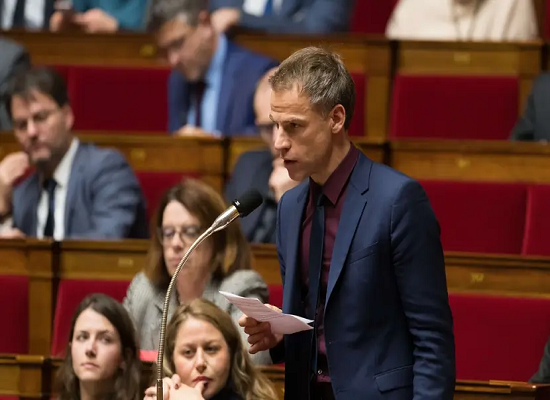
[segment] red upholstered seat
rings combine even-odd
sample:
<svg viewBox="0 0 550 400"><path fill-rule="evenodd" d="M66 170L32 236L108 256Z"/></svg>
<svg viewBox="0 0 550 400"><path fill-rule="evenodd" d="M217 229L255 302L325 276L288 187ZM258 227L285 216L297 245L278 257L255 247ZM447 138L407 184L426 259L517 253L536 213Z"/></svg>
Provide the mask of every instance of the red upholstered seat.
<svg viewBox="0 0 550 400"><path fill-rule="evenodd" d="M366 94L368 79L364 74L358 73L351 74L355 84L356 94L356 98L354 110L354 113L349 130L349 136L364 136L367 134L365 126L365 112Z"/></svg>
<svg viewBox="0 0 550 400"><path fill-rule="evenodd" d="M51 353L54 356L63 356L64 351L68 342L73 315L80 302L88 295L95 293L103 293L108 295L121 302L124 298L130 282L125 281L87 280L67 279L61 281L58 289L53 328L53 333Z"/></svg>
<svg viewBox="0 0 550 400"><path fill-rule="evenodd" d="M356 0L354 12L352 17L351 30L352 33L381 34L385 33L386 26L394 7L398 0Z"/></svg>
<svg viewBox="0 0 550 400"><path fill-rule="evenodd" d="M0 331L0 353L27 354L28 350L28 335L29 305L28 301L29 293L28 294L29 286L28 277L22 276L0 275L0 319L3 327Z"/></svg>
<svg viewBox="0 0 550 400"><path fill-rule="evenodd" d="M479 182L426 181L420 182L425 189L441 227L441 238L444 250L449 251L520 254L522 245L525 220L527 186L523 184L489 183Z"/></svg>
<svg viewBox="0 0 550 400"><path fill-rule="evenodd" d="M282 309L283 299L283 286L279 284L277 285L273 285L273 284L268 286L269 292L269 304L270 304Z"/></svg>
<svg viewBox="0 0 550 400"><path fill-rule="evenodd" d="M525 231L522 253L524 255L535 255L550 256L550 214L549 210L550 202L550 185L532 185L528 187L527 200L527 205Z"/></svg>
<svg viewBox="0 0 550 400"><path fill-rule="evenodd" d="M167 78L169 73L169 69L80 66L71 66L69 73L69 93L75 114L75 130L84 130L127 131L140 132L167 132Z"/></svg>
<svg viewBox="0 0 550 400"><path fill-rule="evenodd" d="M146 200L148 220L152 217L164 192L181 181L186 177L196 177L192 174L184 174L180 172L152 172L138 171L136 174Z"/></svg>
<svg viewBox="0 0 550 400"><path fill-rule="evenodd" d="M518 116L518 79L513 77L419 76L397 75L394 80L390 135L391 138L429 138L507 140Z"/></svg>
<svg viewBox="0 0 550 400"><path fill-rule="evenodd" d="M502 297L496 296L456 294L451 293L449 297L453 314L456 350L457 379L466 380L499 380L528 381L536 371L543 354L544 346L550 335L550 299L535 298Z"/></svg>

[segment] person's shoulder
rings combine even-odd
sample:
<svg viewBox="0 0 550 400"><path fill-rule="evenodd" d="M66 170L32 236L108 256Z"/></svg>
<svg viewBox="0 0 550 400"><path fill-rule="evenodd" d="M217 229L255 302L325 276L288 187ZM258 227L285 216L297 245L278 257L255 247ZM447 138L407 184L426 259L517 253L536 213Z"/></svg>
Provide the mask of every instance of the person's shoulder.
<svg viewBox="0 0 550 400"><path fill-rule="evenodd" d="M259 149L255 150L252 150L241 153L237 159L234 169L241 168L245 166L248 168L250 165L257 166L262 163L268 161L272 161L273 157L268 149Z"/></svg>
<svg viewBox="0 0 550 400"><path fill-rule="evenodd" d="M220 290L228 292L239 295L245 292L249 291L253 288L264 287L268 287L264 280L262 276L256 271L251 269L246 269L244 270L238 270L234 272L225 278L222 282L220 286Z"/></svg>
<svg viewBox="0 0 550 400"><path fill-rule="evenodd" d="M133 302L139 301L140 303L146 304L150 302L151 298L156 297L161 291L155 284L148 279L144 272L140 272L134 276L129 286L129 291Z"/></svg>
<svg viewBox="0 0 550 400"><path fill-rule="evenodd" d="M22 196L23 196L22 200L24 201L24 198L33 185L38 185L38 176L36 172L33 172L14 187L13 190L14 204L18 204L19 200L16 200Z"/></svg>
<svg viewBox="0 0 550 400"><path fill-rule="evenodd" d="M102 170L113 165L121 166L122 165L129 166L127 160L119 150L112 148L105 148L99 147L91 143L84 143L80 142L79 147L77 151L76 158L78 158L85 163L87 168L92 168L95 166L97 170Z"/></svg>
<svg viewBox="0 0 550 400"><path fill-rule="evenodd" d="M548 92L548 88L550 87L550 72L544 72L539 75L536 78L533 84L533 91L541 91Z"/></svg>

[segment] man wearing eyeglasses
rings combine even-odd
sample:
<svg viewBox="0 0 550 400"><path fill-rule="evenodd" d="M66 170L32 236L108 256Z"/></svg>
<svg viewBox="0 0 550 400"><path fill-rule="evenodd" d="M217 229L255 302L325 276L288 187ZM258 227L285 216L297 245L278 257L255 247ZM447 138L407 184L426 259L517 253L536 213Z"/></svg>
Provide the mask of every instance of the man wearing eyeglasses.
<svg viewBox="0 0 550 400"><path fill-rule="evenodd" d="M170 133L180 136L212 136L217 137L239 135L256 135L254 127L253 96L256 83L266 71L276 65L275 61L238 46L222 34L217 33L211 23L207 0L157 0L152 4L148 26L149 30L155 32L158 46L173 69L168 81L168 128Z"/></svg>
<svg viewBox="0 0 550 400"><path fill-rule="evenodd" d="M23 151L7 155L0 163L0 214L4 222L0 237L24 237L53 238L58 241L65 238L96 239L146 238L148 234L144 200L139 184L132 170L120 153L111 149L100 149L91 144L81 143L72 133L74 118L64 80L54 69L35 67L15 75L9 89L7 106L12 122L14 134Z"/></svg>
<svg viewBox="0 0 550 400"><path fill-rule="evenodd" d="M232 201L250 187L256 188L264 198L263 204L241 221L243 231L250 242L275 244L276 213L279 200L286 191L296 186L300 183L290 179L288 172L273 145L273 133L274 125L269 116L271 111L270 101L271 91L268 81L269 76L274 72L275 68L268 71L259 82L254 97L254 109L256 117L256 126L264 142L268 145L268 149L249 151L240 156L233 170L231 178L226 188L226 197L228 201Z"/></svg>

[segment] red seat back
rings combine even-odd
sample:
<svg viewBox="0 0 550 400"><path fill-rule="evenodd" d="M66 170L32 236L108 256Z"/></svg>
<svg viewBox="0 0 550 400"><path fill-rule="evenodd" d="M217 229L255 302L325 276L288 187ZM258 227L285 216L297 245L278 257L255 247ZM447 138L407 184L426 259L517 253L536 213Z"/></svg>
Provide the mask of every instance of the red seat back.
<svg viewBox="0 0 550 400"><path fill-rule="evenodd" d="M457 294L451 293L449 299L453 314L456 350L457 379L466 380L499 380L528 381L537 370L542 357L545 344L550 336L550 299L489 296L485 295Z"/></svg>
<svg viewBox="0 0 550 400"><path fill-rule="evenodd" d="M268 286L269 294L269 304L273 305L281 309L282 309L283 299L283 286L280 284L272 284Z"/></svg>
<svg viewBox="0 0 550 400"><path fill-rule="evenodd" d="M357 136L361 137L367 134L365 122L365 114L366 98L368 79L363 73L353 73L351 74L355 84L356 96L354 112L349 129L349 136Z"/></svg>
<svg viewBox="0 0 550 400"><path fill-rule="evenodd" d="M378 34L384 34L387 23L398 0L355 0L355 7L352 19L351 28L351 33Z"/></svg>
<svg viewBox="0 0 550 400"><path fill-rule="evenodd" d="M22 276L0 275L0 321L3 321L3 327L0 331L0 353L27 354L28 350L29 312L29 284L28 277Z"/></svg>
<svg viewBox="0 0 550 400"><path fill-rule="evenodd" d="M522 254L527 255L535 255L550 256L550 247L549 243L550 233L550 214L549 210L550 202L550 185L531 185L528 189L525 231Z"/></svg>
<svg viewBox="0 0 550 400"><path fill-rule="evenodd" d="M94 293L103 293L108 295L121 302L124 298L130 282L126 281L86 280L70 279L65 279L60 282L58 290L53 327L53 333L51 353L54 356L63 356L69 337L73 315L80 302L87 296Z"/></svg>
<svg viewBox="0 0 550 400"><path fill-rule="evenodd" d="M421 182L429 198L441 228L441 240L445 251L520 254L522 245L525 220L527 189L526 184L517 184L474 182L433 181L426 180Z"/></svg>
<svg viewBox="0 0 550 400"><path fill-rule="evenodd" d="M507 140L518 116L518 79L514 77L448 76L419 76L397 75L394 81L390 134L390 138L429 138Z"/></svg>

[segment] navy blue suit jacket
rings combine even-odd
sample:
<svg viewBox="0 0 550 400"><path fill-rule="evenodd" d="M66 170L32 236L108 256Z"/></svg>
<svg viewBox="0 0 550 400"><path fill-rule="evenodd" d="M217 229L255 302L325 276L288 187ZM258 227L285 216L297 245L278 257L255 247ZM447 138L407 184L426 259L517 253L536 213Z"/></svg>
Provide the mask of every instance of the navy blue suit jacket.
<svg viewBox="0 0 550 400"><path fill-rule="evenodd" d="M227 51L216 119L216 128L226 136L251 135L257 134L255 126L255 116L253 106L253 98L258 80L270 69L278 65L276 61L248 50L229 41ZM189 84L182 74L173 69L168 80L168 126L169 132L173 132L186 125L189 106Z"/></svg>
<svg viewBox="0 0 550 400"><path fill-rule="evenodd" d="M455 353L452 316L449 305L443 252L440 241L440 228L424 190L418 182L386 166L374 162L361 154L350 179L335 242L330 268L324 318L324 326L328 361L333 390L338 400L376 399L395 400L453 400L455 381ZM279 203L278 214L277 246L283 285L283 312L304 316L299 283L299 250L301 221L308 197L308 182L286 192ZM285 399L307 399L311 371L310 356L312 330L286 336L283 342L271 351L274 363L285 362Z"/></svg>
<svg viewBox="0 0 550 400"><path fill-rule="evenodd" d="M349 31L350 24L355 2L364 0L283 0L280 12L267 16L258 16L242 13L239 25L245 28L260 30L272 33L294 33L323 34ZM242 9L243 0L211 0L211 6L213 10L220 8L227 7Z"/></svg>

